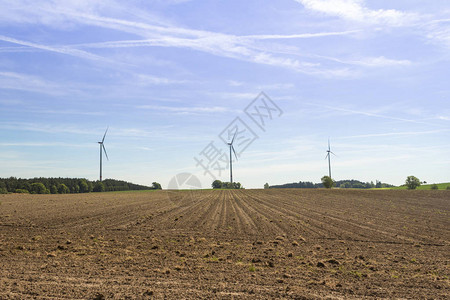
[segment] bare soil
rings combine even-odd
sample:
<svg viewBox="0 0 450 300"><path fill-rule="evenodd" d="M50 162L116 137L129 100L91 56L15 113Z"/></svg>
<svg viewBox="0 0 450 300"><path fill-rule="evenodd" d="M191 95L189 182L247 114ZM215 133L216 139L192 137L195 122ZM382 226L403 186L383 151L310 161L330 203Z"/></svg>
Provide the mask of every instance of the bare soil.
<svg viewBox="0 0 450 300"><path fill-rule="evenodd" d="M202 191L172 191L82 194L74 195L0 195L0 299L266 299L270 298L299 299L362 299L397 298L448 299L450 294L449 268L450 248L450 191L414 191L304 190L271 189L266 190Z"/></svg>

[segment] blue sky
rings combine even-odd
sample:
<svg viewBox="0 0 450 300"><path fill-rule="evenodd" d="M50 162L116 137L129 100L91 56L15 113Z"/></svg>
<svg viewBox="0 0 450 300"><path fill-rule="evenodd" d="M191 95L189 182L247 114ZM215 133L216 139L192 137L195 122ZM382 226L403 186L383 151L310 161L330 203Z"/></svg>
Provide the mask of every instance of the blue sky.
<svg viewBox="0 0 450 300"><path fill-rule="evenodd" d="M39 1L1 0L0 5L0 177L83 177L94 180L98 178L99 142L109 125L105 143L110 160L104 163L103 178L115 178L149 185L156 180L166 187L173 176L182 173L191 173L198 177L203 187L209 187L214 177L228 182L229 174L224 163L207 175L194 158L201 160L207 149L220 151L220 157L228 157L228 147L223 141L245 126L253 137L245 149L237 149L240 158L233 163L234 179L248 188L261 188L265 182L273 184L301 181L317 182L329 171L326 160L327 140L331 139L333 176L336 180L354 179L402 184L409 174L429 182L450 182L450 3L446 1L401 0L397 1L341 0L220 1L196 0L112 1ZM244 110L261 102L257 96L263 91L280 110L266 111L264 127L260 127ZM232 127L237 117L242 127Z"/></svg>

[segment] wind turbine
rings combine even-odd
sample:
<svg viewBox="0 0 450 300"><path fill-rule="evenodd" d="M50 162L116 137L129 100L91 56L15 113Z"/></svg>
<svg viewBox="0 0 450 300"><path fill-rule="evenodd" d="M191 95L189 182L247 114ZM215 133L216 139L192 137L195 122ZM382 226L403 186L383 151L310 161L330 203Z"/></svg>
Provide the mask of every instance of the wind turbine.
<svg viewBox="0 0 450 300"><path fill-rule="evenodd" d="M235 150L233 146L233 143L235 139L237 133L237 129L230 143L228 143L230 150L230 183L233 184L232 167L232 150L237 160L237 156Z"/></svg>
<svg viewBox="0 0 450 300"><path fill-rule="evenodd" d="M332 178L331 175L331 157L330 159L331 155L329 154L332 154L336 156L331 150L330 147L330 141L328 138L328 147L327 154L325 158L326 160L328 157L329 171L329 177Z"/></svg>
<svg viewBox="0 0 450 300"><path fill-rule="evenodd" d="M105 154L107 159L109 160L104 144L104 142L108 129L109 128L107 128L104 134L102 141L97 143L100 145L100 181L102 181L102 150L103 150Z"/></svg>

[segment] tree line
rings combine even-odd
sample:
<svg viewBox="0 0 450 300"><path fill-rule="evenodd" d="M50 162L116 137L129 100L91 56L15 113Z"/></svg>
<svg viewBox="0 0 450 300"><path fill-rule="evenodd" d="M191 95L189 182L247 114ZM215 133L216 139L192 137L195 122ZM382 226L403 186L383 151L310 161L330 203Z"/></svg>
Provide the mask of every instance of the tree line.
<svg viewBox="0 0 450 300"><path fill-rule="evenodd" d="M43 194L58 194L81 193L115 191L144 190L155 189L161 189L161 185L154 181L151 187L131 183L124 181L112 179L108 179L101 181L92 181L82 178L39 178L25 179L13 177L8 178L0 178L0 193L20 193Z"/></svg>
<svg viewBox="0 0 450 300"><path fill-rule="evenodd" d="M334 186L340 188L357 188L361 189L378 188L385 188L394 187L394 185L389 184L376 180L376 182L363 182L356 180L353 179L349 180L342 180L334 182ZM298 182L290 183L279 185L268 186L270 185L266 183L263 188L323 188L324 186L323 182L319 183L307 182L300 181Z"/></svg>
<svg viewBox="0 0 450 300"><path fill-rule="evenodd" d="M212 188L215 189L242 189L244 188L241 184L240 182L232 182L234 183L228 182L223 182L219 180L214 180L212 183Z"/></svg>

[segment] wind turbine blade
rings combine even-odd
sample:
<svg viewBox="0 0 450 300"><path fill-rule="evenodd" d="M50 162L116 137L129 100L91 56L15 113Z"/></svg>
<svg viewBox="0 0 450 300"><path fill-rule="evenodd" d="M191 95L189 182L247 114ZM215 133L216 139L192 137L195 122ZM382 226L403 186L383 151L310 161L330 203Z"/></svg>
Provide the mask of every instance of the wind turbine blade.
<svg viewBox="0 0 450 300"><path fill-rule="evenodd" d="M325 158L326 160L328 158L329 154L328 152Z"/></svg>
<svg viewBox="0 0 450 300"><path fill-rule="evenodd" d="M103 143L106 136L107 132L109 128L108 126L105 132L103 137L102 142Z"/></svg>
<svg viewBox="0 0 450 300"><path fill-rule="evenodd" d="M109 161L109 160L106 150L105 146L102 144L102 147L106 156L107 160Z"/></svg>
<svg viewBox="0 0 450 300"><path fill-rule="evenodd" d="M330 153L331 153L335 156L337 157L337 155L330 151Z"/></svg>
<svg viewBox="0 0 450 300"><path fill-rule="evenodd" d="M235 139L237 132L237 128L230 144L232 145Z"/></svg>
<svg viewBox="0 0 450 300"><path fill-rule="evenodd" d="M232 150L236 158L236 160L238 160L237 155L233 146L231 145Z"/></svg>

